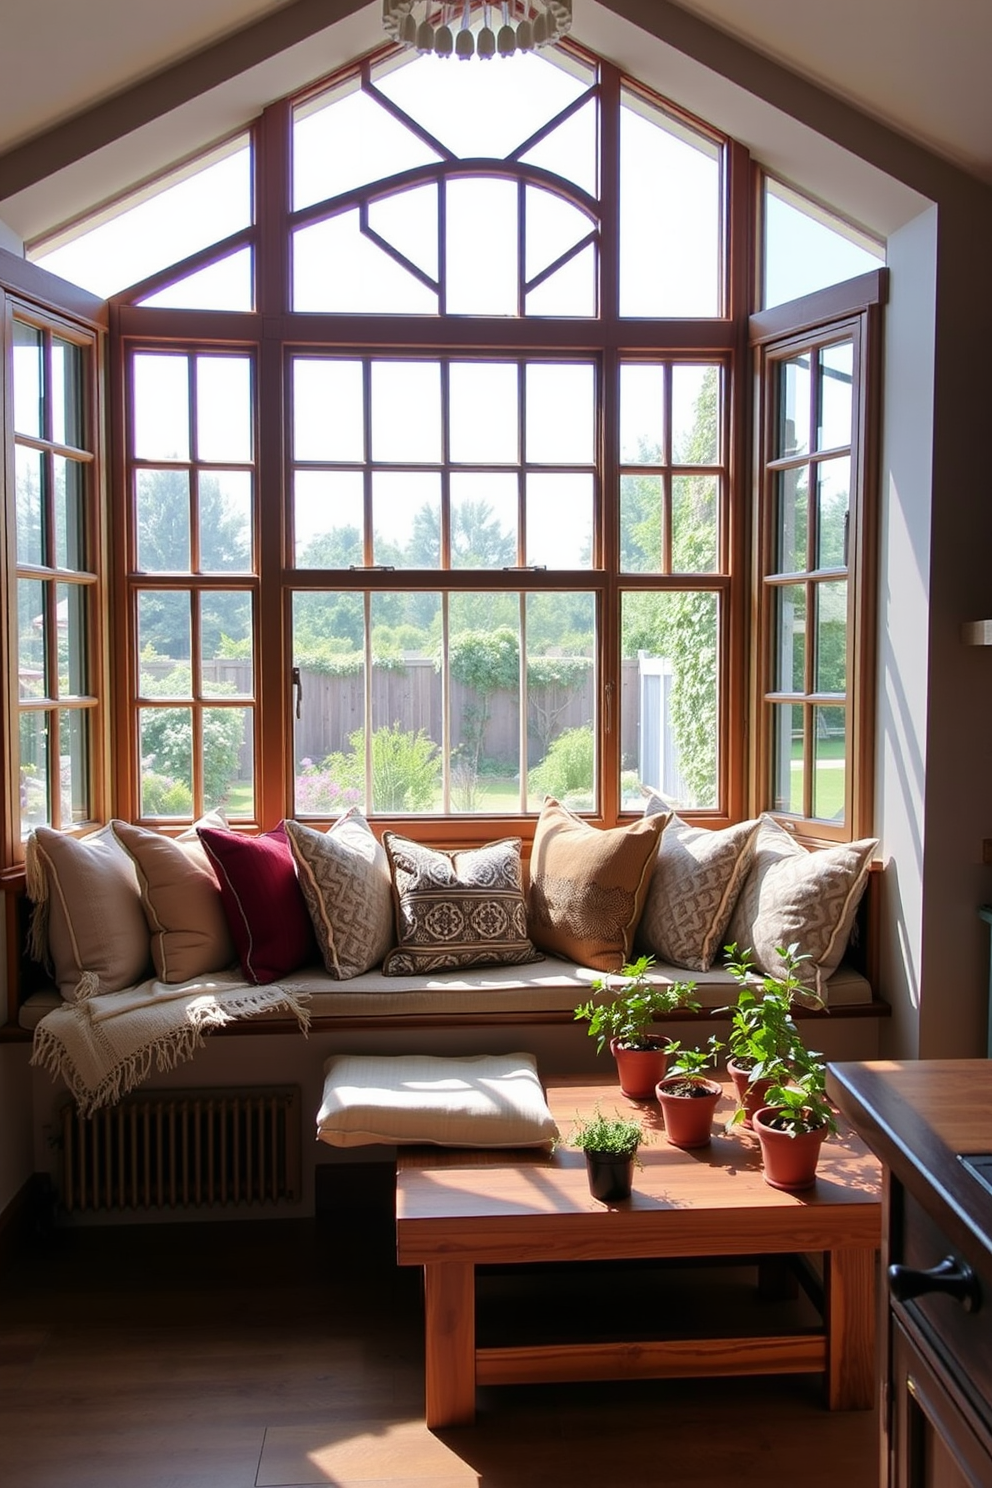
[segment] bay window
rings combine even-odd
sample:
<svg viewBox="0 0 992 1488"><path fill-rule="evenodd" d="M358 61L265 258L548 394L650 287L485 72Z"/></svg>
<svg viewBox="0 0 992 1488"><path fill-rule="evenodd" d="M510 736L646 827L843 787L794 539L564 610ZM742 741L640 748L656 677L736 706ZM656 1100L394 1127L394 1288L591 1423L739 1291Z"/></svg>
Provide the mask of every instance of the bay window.
<svg viewBox="0 0 992 1488"><path fill-rule="evenodd" d="M770 179L757 194L747 151L571 42L499 67L464 67L385 48L297 97L271 104L252 127L161 181L162 204L187 205L155 241L149 186L55 248L61 273L96 252L118 285L111 306L113 610L101 587L95 344L13 312L15 520L7 546L16 621L19 735L6 774L20 777L24 832L42 819L68 828L112 813L174 829L217 807L237 826L268 827L285 815L324 821L354 803L377 819L416 816L425 839L465 841L494 829L527 833L546 793L606 824L641 809L649 791L713 825L770 808L810 837L844 837L869 825L873 370L881 273L818 291L871 258L872 246ZM102 743L100 667L114 680L114 751ZM810 244L799 301L788 303L790 242Z"/></svg>

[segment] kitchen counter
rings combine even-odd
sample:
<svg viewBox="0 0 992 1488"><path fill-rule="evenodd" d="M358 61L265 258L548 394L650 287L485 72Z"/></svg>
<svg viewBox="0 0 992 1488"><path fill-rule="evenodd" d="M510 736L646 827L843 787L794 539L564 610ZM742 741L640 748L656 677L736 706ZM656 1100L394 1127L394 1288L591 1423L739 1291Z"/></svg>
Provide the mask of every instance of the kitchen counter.
<svg viewBox="0 0 992 1488"><path fill-rule="evenodd" d="M883 1165L884 1211L882 1263L887 1276L881 1350L881 1482L889 1488L987 1488L992 1481L992 1062L985 1060L841 1063L828 1066L828 1092ZM967 1163L968 1158L979 1159L977 1173Z"/></svg>

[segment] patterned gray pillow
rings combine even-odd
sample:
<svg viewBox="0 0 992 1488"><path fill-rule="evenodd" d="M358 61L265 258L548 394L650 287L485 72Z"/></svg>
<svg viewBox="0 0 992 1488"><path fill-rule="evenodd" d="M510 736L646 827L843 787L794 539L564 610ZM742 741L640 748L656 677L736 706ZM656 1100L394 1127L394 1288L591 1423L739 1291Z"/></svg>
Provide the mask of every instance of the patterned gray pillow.
<svg viewBox="0 0 992 1488"><path fill-rule="evenodd" d="M673 814L663 834L637 936L638 948L665 962L697 971L708 971L722 949L725 933L741 887L750 868L760 824L756 819L718 830L693 827Z"/></svg>
<svg viewBox="0 0 992 1488"><path fill-rule="evenodd" d="M520 838L503 839L476 849L451 852L437 851L387 831L382 837L393 878L398 946L387 955L382 971L389 975L409 975L470 966L520 964L543 959L528 938L520 857Z"/></svg>
<svg viewBox="0 0 992 1488"><path fill-rule="evenodd" d="M797 944L801 953L811 957L800 969L801 979L822 997L826 994L825 983L843 956L878 841L872 838L807 852L773 817L762 816L753 863L742 888L727 931L727 940L753 952L757 969L774 977L782 970L777 948Z"/></svg>
<svg viewBox="0 0 992 1488"><path fill-rule="evenodd" d="M352 807L324 833L287 818L284 825L325 967L330 976L341 981L357 976L378 965L393 943L392 891L386 854L360 811Z"/></svg>

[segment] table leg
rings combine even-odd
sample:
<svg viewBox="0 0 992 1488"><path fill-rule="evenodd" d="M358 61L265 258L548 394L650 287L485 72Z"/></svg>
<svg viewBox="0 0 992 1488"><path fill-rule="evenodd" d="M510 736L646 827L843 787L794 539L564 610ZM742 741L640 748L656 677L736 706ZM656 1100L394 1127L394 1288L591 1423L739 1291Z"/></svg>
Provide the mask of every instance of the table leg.
<svg viewBox="0 0 992 1488"><path fill-rule="evenodd" d="M830 1409L870 1409L874 1405L876 1382L875 1329L877 1255L874 1249L851 1248L832 1251L826 1257L825 1321L827 1333L827 1396Z"/></svg>
<svg viewBox="0 0 992 1488"><path fill-rule="evenodd" d="M429 1428L474 1423L476 1382L474 1266L470 1263L425 1264L425 1347L426 1423Z"/></svg>

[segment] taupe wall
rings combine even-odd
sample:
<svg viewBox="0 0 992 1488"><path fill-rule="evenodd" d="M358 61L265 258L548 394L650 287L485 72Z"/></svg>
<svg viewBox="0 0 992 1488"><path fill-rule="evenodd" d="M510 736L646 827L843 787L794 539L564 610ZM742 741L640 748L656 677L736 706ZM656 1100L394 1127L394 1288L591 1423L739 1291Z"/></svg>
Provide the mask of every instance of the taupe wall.
<svg viewBox="0 0 992 1488"><path fill-rule="evenodd" d="M30 1047L22 1044L0 1045L0 1216L28 1180L34 1168L31 1072L29 1067ZM4 926L0 921L0 1006L6 1007L5 939Z"/></svg>
<svg viewBox="0 0 992 1488"><path fill-rule="evenodd" d="M0 219L0 248L19 256L23 254L23 245L19 236Z"/></svg>

